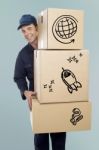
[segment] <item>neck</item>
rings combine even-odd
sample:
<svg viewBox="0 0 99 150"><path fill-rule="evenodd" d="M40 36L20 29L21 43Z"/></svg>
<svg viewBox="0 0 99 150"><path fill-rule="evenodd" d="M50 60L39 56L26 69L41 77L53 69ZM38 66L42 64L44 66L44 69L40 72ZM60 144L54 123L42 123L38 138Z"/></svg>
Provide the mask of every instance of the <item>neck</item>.
<svg viewBox="0 0 99 150"><path fill-rule="evenodd" d="M38 48L38 45L35 43L30 43L33 48L36 49Z"/></svg>
<svg viewBox="0 0 99 150"><path fill-rule="evenodd" d="M30 43L31 45L34 49L38 49L38 41L39 40L35 39L36 40Z"/></svg>

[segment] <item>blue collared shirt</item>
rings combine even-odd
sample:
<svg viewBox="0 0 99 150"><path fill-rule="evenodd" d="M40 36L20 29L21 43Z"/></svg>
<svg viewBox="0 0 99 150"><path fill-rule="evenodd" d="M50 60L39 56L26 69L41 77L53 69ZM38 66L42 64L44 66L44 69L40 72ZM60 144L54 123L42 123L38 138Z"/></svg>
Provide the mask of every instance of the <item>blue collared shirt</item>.
<svg viewBox="0 0 99 150"><path fill-rule="evenodd" d="M25 94L24 96L24 91L27 90L35 91L34 90L34 51L33 47L29 44L27 44L19 53L17 57L15 66L14 75L14 80L16 83L21 93L22 99L26 99Z"/></svg>

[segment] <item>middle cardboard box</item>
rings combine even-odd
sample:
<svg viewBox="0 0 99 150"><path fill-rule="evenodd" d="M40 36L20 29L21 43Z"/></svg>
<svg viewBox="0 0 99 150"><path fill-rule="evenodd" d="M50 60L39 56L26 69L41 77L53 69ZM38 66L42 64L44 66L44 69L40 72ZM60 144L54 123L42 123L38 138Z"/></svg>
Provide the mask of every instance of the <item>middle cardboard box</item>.
<svg viewBox="0 0 99 150"><path fill-rule="evenodd" d="M40 103L46 103L65 102L83 101L87 101L85 100L88 99L88 83L89 77L88 73L89 63L89 55L88 50L63 50L59 51L55 50L35 50L34 53L34 86L35 90L37 93L37 97Z"/></svg>

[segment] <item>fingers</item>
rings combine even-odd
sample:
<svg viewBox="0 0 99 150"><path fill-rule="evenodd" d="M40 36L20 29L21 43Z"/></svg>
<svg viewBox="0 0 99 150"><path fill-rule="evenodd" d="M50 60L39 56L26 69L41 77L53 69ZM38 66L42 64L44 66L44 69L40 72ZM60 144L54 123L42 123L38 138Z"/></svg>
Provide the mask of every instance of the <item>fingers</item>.
<svg viewBox="0 0 99 150"><path fill-rule="evenodd" d="M32 109L32 100L35 99L36 99L36 93L34 96L34 94L30 96L28 100L28 105L31 112Z"/></svg>
<svg viewBox="0 0 99 150"><path fill-rule="evenodd" d="M37 93L35 92L33 92L31 96L32 96L32 99L36 99L37 97Z"/></svg>
<svg viewBox="0 0 99 150"><path fill-rule="evenodd" d="M31 112L32 109L32 99L37 99L37 95L35 91L25 91L24 93L27 99L28 103L28 105Z"/></svg>
<svg viewBox="0 0 99 150"><path fill-rule="evenodd" d="M35 96L36 94L35 90L34 92L33 90L32 95Z"/></svg>
<svg viewBox="0 0 99 150"><path fill-rule="evenodd" d="M25 95L27 99L35 99L37 95L36 96L36 92L32 91L25 91L24 94Z"/></svg>
<svg viewBox="0 0 99 150"><path fill-rule="evenodd" d="M32 99L28 99L28 105L31 112L32 109Z"/></svg>

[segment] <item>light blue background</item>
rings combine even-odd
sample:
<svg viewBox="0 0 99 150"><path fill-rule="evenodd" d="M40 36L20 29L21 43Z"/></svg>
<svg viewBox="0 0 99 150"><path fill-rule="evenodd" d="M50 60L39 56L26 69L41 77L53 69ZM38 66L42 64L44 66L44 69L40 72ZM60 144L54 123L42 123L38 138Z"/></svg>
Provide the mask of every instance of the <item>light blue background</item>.
<svg viewBox="0 0 99 150"><path fill-rule="evenodd" d="M26 0L1 0L0 3L0 150L34 150L33 141L33 135L31 129L29 117L29 113L26 101L22 101L18 90L13 80L13 76L14 68L16 57L20 49L24 46L26 42L23 37L21 33L16 30L18 25L18 21L22 14L26 13L30 13L36 16L43 9L50 7L77 9L83 9L85 12L84 27L85 25L84 32L84 47L90 50L90 87L89 91L90 99L92 102L93 107L92 116L92 128L90 131L74 132L69 132L67 135L66 150L98 150L99 148L99 99L98 101L99 95L98 88L99 82L99 70L98 66L99 62L99 23L99 4L98 0Z"/></svg>

